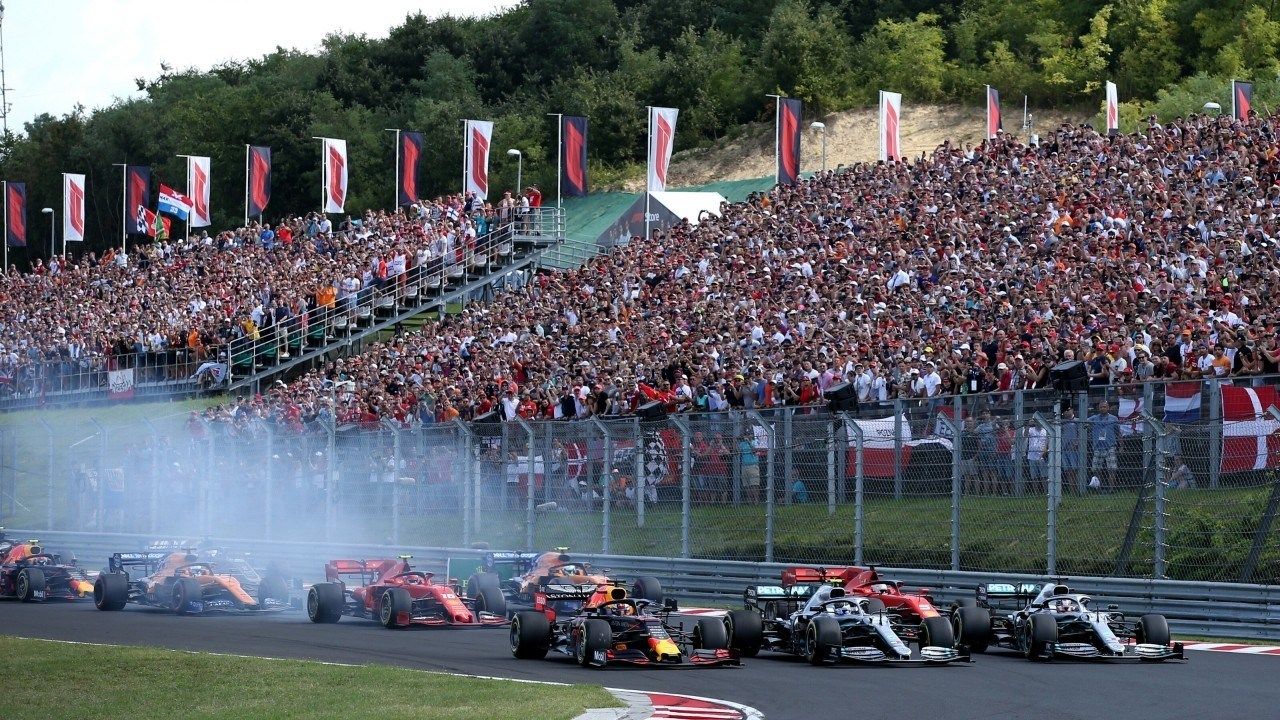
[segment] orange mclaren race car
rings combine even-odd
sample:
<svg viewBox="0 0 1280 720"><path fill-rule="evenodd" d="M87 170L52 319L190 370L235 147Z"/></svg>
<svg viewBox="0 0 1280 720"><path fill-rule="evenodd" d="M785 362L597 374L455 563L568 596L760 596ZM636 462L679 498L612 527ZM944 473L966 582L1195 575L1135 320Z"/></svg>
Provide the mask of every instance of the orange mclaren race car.
<svg viewBox="0 0 1280 720"><path fill-rule="evenodd" d="M14 542L6 541L0 528L0 597L16 599L27 602L55 599L74 600L88 597L92 592L93 582L87 573L79 567L73 558L64 562L61 556L47 553L37 540Z"/></svg>
<svg viewBox="0 0 1280 720"><path fill-rule="evenodd" d="M500 596L485 609L477 609L478 602L460 597L455 584L433 582L433 573L412 570L408 562L412 556L402 555L397 559L359 560L332 560L325 565L326 582L313 585L308 592L306 607L309 619L317 623L335 623L344 615L375 619L387 628L403 628L413 624L429 625L482 626L506 625L507 618ZM353 587L348 587L347 580L352 581Z"/></svg>
<svg viewBox="0 0 1280 720"><path fill-rule="evenodd" d="M220 571L214 563L201 561L198 555L188 549L171 552L116 553L110 557L107 570L99 574L93 588L94 601L99 610L120 610L129 602L167 609L179 614L198 614L213 611L284 609L289 607L288 588L283 579L271 577L263 578L257 588L247 588L232 574ZM133 569L142 576L135 579Z"/></svg>
<svg viewBox="0 0 1280 720"><path fill-rule="evenodd" d="M512 616L521 611L549 608L562 615L578 612L598 591L625 586L624 580L608 577L607 571L594 569L588 562L574 560L566 554L567 548L560 547L553 551L540 553L490 552L484 556L484 569L471 576L466 585L466 594L480 605L493 605L501 598L507 613ZM665 598L662 585L655 577L640 576L631 583L629 595L660 606ZM500 579L508 572L511 576L506 580Z"/></svg>

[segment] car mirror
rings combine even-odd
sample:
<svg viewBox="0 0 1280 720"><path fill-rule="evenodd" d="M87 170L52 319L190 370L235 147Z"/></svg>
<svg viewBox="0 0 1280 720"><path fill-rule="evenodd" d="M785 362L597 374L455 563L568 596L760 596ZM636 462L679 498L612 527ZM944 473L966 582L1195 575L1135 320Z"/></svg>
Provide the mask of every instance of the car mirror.
<svg viewBox="0 0 1280 720"><path fill-rule="evenodd" d="M1108 604L1106 607L1108 611L1117 611L1121 608L1116 604Z"/></svg>
<svg viewBox="0 0 1280 720"><path fill-rule="evenodd" d="M678 604L676 598L671 597L664 598L662 606L665 611L672 612L678 612Z"/></svg>

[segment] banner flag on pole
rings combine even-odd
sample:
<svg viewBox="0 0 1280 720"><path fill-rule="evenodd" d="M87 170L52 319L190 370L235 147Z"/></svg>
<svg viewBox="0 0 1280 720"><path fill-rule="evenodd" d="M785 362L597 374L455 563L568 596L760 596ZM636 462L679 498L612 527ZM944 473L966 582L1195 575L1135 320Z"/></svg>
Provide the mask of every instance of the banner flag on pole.
<svg viewBox="0 0 1280 720"><path fill-rule="evenodd" d="M669 163L672 153L679 109L656 107L650 107L650 135L648 141L648 157L647 192L661 192L666 190Z"/></svg>
<svg viewBox="0 0 1280 720"><path fill-rule="evenodd" d="M188 161L188 178L187 195L191 202L189 223L192 228L209 226L211 222L210 203L210 157L189 156Z"/></svg>
<svg viewBox="0 0 1280 720"><path fill-rule="evenodd" d="M880 91L880 110L879 117L880 139L880 161L886 162L902 158L900 139L900 116L901 94L887 91Z"/></svg>
<svg viewBox="0 0 1280 720"><path fill-rule="evenodd" d="M986 86L986 135L987 139L994 139L1002 128L1002 122L998 90L990 86Z"/></svg>
<svg viewBox="0 0 1280 720"><path fill-rule="evenodd" d="M418 183L419 179L419 166L424 144L423 136L420 132L408 131L400 131L399 136L399 143L397 147L399 175L397 182L397 200L398 206L411 205L419 199Z"/></svg>
<svg viewBox="0 0 1280 720"><path fill-rule="evenodd" d="M324 187L324 213L343 213L347 194L348 168L346 142L341 139L323 138L323 166L322 171Z"/></svg>
<svg viewBox="0 0 1280 720"><path fill-rule="evenodd" d="M802 118L803 114L803 101L795 98L778 98L778 156L776 165L778 172L777 183L785 185L795 185L800 179Z"/></svg>
<svg viewBox="0 0 1280 720"><path fill-rule="evenodd" d="M1106 130L1109 135L1117 134L1119 129L1118 93L1116 83L1109 81L1106 84Z"/></svg>
<svg viewBox="0 0 1280 720"><path fill-rule="evenodd" d="M27 219L26 215L27 197L25 183L19 182L7 182L6 187L5 207L6 227L6 244L10 247L25 247L27 243Z"/></svg>
<svg viewBox="0 0 1280 720"><path fill-rule="evenodd" d="M1237 120L1248 123L1249 118L1249 114L1252 108L1253 83L1233 80L1232 83L1232 117Z"/></svg>
<svg viewBox="0 0 1280 720"><path fill-rule="evenodd" d="M85 174L79 174L63 173L63 217L64 221L63 234L63 242L76 242L83 241L85 236Z"/></svg>
<svg viewBox="0 0 1280 720"><path fill-rule="evenodd" d="M159 190L157 208L159 212L175 216L181 220L187 220L190 214L193 203L191 199L161 183Z"/></svg>
<svg viewBox="0 0 1280 720"><path fill-rule="evenodd" d="M150 206L150 166L141 166L127 165L125 169L125 190L126 196L125 207L131 217L137 217L137 208ZM147 228L131 223L128 227L128 234L137 235L147 234Z"/></svg>
<svg viewBox="0 0 1280 720"><path fill-rule="evenodd" d="M561 119L562 155L562 174L561 179L562 195L572 197L582 197L588 195L587 152L588 118L580 116L563 115Z"/></svg>
<svg viewBox="0 0 1280 720"><path fill-rule="evenodd" d="M271 194L271 180L272 168L271 151L270 147L253 146L249 147L248 211L249 216L261 216L269 203Z"/></svg>
<svg viewBox="0 0 1280 720"><path fill-rule="evenodd" d="M487 200L489 191L488 170L490 147L493 125L492 121L467 120L465 124L465 150L466 185L464 190L475 194L476 198L481 201Z"/></svg>

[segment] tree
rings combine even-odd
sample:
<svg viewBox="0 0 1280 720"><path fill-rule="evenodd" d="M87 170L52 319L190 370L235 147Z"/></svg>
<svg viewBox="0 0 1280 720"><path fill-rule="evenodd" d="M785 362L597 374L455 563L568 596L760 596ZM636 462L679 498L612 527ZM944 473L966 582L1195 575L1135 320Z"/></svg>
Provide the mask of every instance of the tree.
<svg viewBox="0 0 1280 720"><path fill-rule="evenodd" d="M945 39L935 14L922 13L909 21L880 20L857 47L858 72L865 102L872 99L871 93L881 89L900 91L917 100L935 100L941 97L946 66L944 49Z"/></svg>
<svg viewBox="0 0 1280 720"><path fill-rule="evenodd" d="M783 0L774 9L762 41L762 54L770 83L777 90L800 98L820 111L841 109L847 105L850 87L852 43L838 14L831 7L822 7L815 12L806 0Z"/></svg>
<svg viewBox="0 0 1280 720"><path fill-rule="evenodd" d="M1117 3L1109 41L1111 47L1120 49L1116 65L1116 80L1118 90L1122 95L1152 98L1159 89L1175 81L1181 72L1179 59L1180 51L1176 44L1176 28L1168 19L1169 10L1167 0L1124 0Z"/></svg>
<svg viewBox="0 0 1280 720"><path fill-rule="evenodd" d="M1094 93L1100 86L1107 67L1111 47L1105 42L1108 32L1108 22L1111 12L1111 7L1104 7L1094 15L1089 24L1089 31L1081 36L1078 45L1048 32L1039 39L1043 43L1041 61L1043 87L1049 92L1060 92L1069 97L1081 97Z"/></svg>

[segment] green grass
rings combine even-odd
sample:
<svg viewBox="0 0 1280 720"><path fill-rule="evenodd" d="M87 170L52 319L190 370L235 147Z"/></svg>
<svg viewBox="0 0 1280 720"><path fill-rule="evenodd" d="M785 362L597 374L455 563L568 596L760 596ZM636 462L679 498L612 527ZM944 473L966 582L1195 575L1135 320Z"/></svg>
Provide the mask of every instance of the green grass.
<svg viewBox="0 0 1280 720"><path fill-rule="evenodd" d="M340 666L305 661L251 658L135 647L80 645L0 636L0 672L4 677L34 679L39 687L10 694L4 705L4 718L135 717L181 717L187 720L245 718L268 720L298 718L345 718L367 716L421 720L526 719L569 720L589 708L616 707L620 704L599 686L576 685L559 686L459 677L384 666Z"/></svg>

